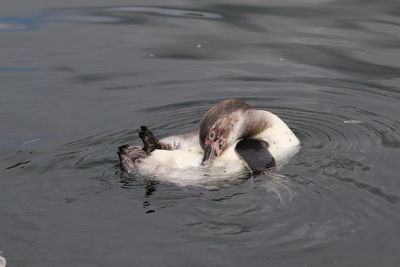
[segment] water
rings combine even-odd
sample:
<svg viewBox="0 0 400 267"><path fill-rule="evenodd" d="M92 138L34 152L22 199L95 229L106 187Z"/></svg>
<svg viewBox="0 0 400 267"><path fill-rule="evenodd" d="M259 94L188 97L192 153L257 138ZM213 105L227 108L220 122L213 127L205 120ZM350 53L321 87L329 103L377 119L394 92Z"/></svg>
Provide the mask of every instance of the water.
<svg viewBox="0 0 400 267"><path fill-rule="evenodd" d="M23 4L5 0L0 11L0 150L0 250L10 266L334 266L398 266L400 243L399 119L400 95L400 4L396 1L245 1L135 1L28 1ZM150 182L143 178L126 175L119 171L116 152L118 146L125 143L139 143L136 129L145 124L159 137L186 132L196 128L202 115L212 104L229 97L241 98L257 108L267 109L282 117L302 141L302 149L282 170L231 185L224 184L211 188L177 186L173 184Z"/></svg>

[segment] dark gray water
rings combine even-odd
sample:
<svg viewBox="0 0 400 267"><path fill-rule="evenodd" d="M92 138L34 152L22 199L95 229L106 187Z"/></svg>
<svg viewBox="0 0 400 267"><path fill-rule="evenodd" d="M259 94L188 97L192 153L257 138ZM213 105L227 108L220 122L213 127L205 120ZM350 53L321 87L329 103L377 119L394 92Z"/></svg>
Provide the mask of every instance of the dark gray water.
<svg viewBox="0 0 400 267"><path fill-rule="evenodd" d="M0 12L0 247L10 266L352 266L400 266L400 187L399 166L400 138L400 5L398 1L320 1L312 0L290 1L76 1L25 1L3 0ZM121 174L117 164L116 146L126 143L138 143L137 130L142 123L148 126L160 137L185 132L196 128L203 113L215 102L232 97L243 99L256 107L270 110L283 118L302 141L302 149L285 167L272 174L217 188L180 187L173 184L149 182L142 178Z"/></svg>

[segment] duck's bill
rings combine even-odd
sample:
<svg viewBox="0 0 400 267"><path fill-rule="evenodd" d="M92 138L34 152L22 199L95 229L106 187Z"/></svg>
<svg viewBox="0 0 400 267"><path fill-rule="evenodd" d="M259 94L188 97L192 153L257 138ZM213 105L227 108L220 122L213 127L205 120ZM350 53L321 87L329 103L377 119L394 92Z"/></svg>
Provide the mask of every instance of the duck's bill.
<svg viewBox="0 0 400 267"><path fill-rule="evenodd" d="M215 158L217 154L216 150L210 145L208 145L204 147L204 154L203 159L201 165L204 166L208 166L212 163Z"/></svg>

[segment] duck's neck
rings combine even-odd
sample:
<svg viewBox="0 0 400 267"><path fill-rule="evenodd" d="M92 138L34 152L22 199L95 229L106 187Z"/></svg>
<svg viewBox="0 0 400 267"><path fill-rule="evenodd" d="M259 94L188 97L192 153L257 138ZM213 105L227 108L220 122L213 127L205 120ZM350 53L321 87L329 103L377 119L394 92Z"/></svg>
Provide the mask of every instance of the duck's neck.
<svg viewBox="0 0 400 267"><path fill-rule="evenodd" d="M241 128L239 132L237 133L240 135L238 139L247 138L254 136L263 131L267 128L273 126L274 120L274 115L271 113L266 111L260 110L256 110L250 109L252 110L247 110L245 116L243 116L243 119Z"/></svg>
<svg viewBox="0 0 400 267"><path fill-rule="evenodd" d="M267 111L261 110L255 110L251 109L251 110L244 111L244 113L239 114L238 118L238 122L236 126L229 136L229 140L232 141L238 140L246 138L250 138L256 136L261 133L270 128L279 127L287 127L283 121L278 117L272 113Z"/></svg>

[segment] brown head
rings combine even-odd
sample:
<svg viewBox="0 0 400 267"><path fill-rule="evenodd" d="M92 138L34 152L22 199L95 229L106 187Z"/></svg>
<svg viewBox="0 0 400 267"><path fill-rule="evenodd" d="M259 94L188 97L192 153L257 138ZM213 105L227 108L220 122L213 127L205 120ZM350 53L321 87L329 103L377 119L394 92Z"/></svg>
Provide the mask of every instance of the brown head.
<svg viewBox="0 0 400 267"><path fill-rule="evenodd" d="M238 115L241 111L245 111L251 108L248 104L240 100L232 99L227 99L211 107L204 115L200 124L199 140L200 144L204 151L204 154L202 164L207 164L212 162L214 158L218 156L235 140L231 140L233 131L238 121Z"/></svg>

